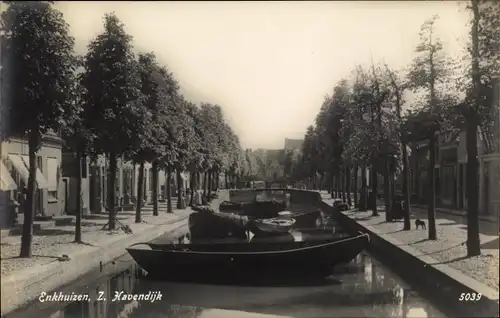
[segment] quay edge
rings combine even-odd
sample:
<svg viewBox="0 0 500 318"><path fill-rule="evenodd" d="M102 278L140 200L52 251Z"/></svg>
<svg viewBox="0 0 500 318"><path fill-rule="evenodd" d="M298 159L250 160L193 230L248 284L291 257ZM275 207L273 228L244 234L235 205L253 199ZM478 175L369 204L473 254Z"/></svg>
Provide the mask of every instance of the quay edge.
<svg viewBox="0 0 500 318"><path fill-rule="evenodd" d="M370 237L369 252L387 264L391 264L391 268L404 279L421 290L426 297L437 305L445 305L445 307L469 317L498 317L499 309L499 299L494 296L498 294L494 289L471 278L445 264L441 264L433 258L418 251L413 248L402 243L387 235L377 232L372 226L362 225L341 212L337 211L330 205L323 201L322 209L336 218L340 226L351 231L369 233ZM473 302L460 302L459 298L461 293L482 293L481 301Z"/></svg>
<svg viewBox="0 0 500 318"><path fill-rule="evenodd" d="M2 278L1 285L1 317L37 299L42 292L51 292L69 284L90 272L128 253L125 249L134 243L151 241L160 236L166 234L184 231L188 231L187 225L188 219L186 213L170 224L159 225L152 228L146 228L113 242L105 247L95 247L91 250L85 250L70 255L71 260L67 262L53 262L40 266L27 269L8 277Z"/></svg>

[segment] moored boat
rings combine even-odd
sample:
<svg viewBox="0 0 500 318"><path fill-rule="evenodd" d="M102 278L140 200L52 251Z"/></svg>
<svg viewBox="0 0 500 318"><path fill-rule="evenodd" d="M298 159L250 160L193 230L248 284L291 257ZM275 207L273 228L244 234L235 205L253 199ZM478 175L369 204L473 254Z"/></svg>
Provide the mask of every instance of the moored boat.
<svg viewBox="0 0 500 318"><path fill-rule="evenodd" d="M284 277L325 277L331 274L334 266L350 261L366 248L370 237L366 234L341 238L329 236L304 241L280 242L265 241L251 242L207 243L191 244L168 244L138 243L148 245L154 249L145 249L133 248L136 244L126 249L138 265L148 272L148 277L156 279L183 280L197 280L202 281L206 279L227 280L235 281L248 279Z"/></svg>

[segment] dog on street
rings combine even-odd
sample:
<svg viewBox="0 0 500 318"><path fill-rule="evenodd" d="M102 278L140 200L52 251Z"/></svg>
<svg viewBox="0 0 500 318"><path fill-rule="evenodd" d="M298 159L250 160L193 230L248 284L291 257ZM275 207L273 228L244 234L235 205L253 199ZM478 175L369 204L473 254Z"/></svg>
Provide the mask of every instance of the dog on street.
<svg viewBox="0 0 500 318"><path fill-rule="evenodd" d="M418 219L416 219L415 222L416 229L418 229L420 227L424 230L426 230L426 225L425 221Z"/></svg>

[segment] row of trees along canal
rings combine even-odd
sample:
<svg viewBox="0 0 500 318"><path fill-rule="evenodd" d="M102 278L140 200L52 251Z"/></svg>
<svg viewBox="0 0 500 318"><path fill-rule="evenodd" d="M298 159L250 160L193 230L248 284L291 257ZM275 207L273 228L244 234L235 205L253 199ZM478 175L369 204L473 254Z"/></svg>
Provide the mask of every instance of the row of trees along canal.
<svg viewBox="0 0 500 318"><path fill-rule="evenodd" d="M469 41L461 60L452 60L445 52L442 44L435 32L436 15L422 24L420 32L420 42L416 48L416 56L406 72L396 72L384 63L367 67L357 66L351 78L340 81L335 87L332 96L327 96L316 118L315 126L310 126L306 133L301 158L296 162L293 170L295 179L312 180L318 175L327 181L333 196L333 188L350 204L351 196L344 194L354 192L353 203L363 211L371 208L374 216L378 215L376 202L377 194L377 175L383 175L385 211L391 211L395 179L401 176L404 205L404 230L410 230L409 151L409 143L428 140L428 237L433 240L437 239L435 218L436 184L436 135L466 130L467 159L466 176L467 182L467 248L469 256L480 255L478 211L479 182L478 177L478 130L486 151L493 151L492 129L494 108L492 101L492 79L499 76L500 68L500 2L471 1L466 8L471 14L471 25ZM371 173L371 190L373 195L368 199L366 171L369 166ZM411 105L403 99L407 90L417 94ZM361 186L356 176L351 185L351 175L357 176L361 170ZM409 106L411 110L403 114L403 108ZM390 213L386 213L386 221L390 221ZM463 97L457 96L456 92L463 92Z"/></svg>
<svg viewBox="0 0 500 318"><path fill-rule="evenodd" d="M104 31L90 42L85 56L77 56L74 51L74 39L68 34L69 26L53 3L45 2L6 2L8 6L2 13L1 29L2 57L1 62L2 96L2 139L21 135L29 137L29 178L20 253L20 257L30 257L33 232L37 164L36 155L41 146L41 136L50 129L61 133L66 141L66 147L75 153L79 180L77 192L81 194L82 158L96 159L98 155L106 155L109 159L110 174L108 180L109 231L116 228L115 184L118 158L129 160L140 165L137 189L142 189L145 162L152 162L154 215L158 215L158 168L166 170L169 183L171 171L175 171L179 180L183 171L189 171L192 177L191 187L197 189L200 173L204 171L203 190L207 189L209 196L213 184L218 182L220 172L225 171L233 183L240 174L245 155L234 132L224 120L220 106L204 103L198 106L186 100L179 92L179 85L170 72L158 62L153 53L142 53L136 58L132 44L132 37L125 32L124 26L113 13L104 16ZM81 225L81 200L77 200L75 242L82 242ZM136 205L136 222L141 222L141 204ZM137 202L142 202L142 191L137 191ZM172 212L171 198L168 194L168 212ZM182 208L180 197L177 204Z"/></svg>

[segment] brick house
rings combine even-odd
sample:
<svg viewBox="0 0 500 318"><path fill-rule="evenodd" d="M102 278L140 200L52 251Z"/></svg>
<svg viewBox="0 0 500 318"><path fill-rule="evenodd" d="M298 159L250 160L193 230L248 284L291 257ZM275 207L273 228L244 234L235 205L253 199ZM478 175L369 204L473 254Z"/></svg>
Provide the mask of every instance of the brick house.
<svg viewBox="0 0 500 318"><path fill-rule="evenodd" d="M20 215L24 214L25 196L23 194L27 188L29 172L29 162L28 141L26 137L13 137L1 143L0 149L1 157L1 187L0 192L2 197L1 201L0 228L9 228L12 226L14 219L13 211ZM63 141L55 132L50 132L43 136L41 147L37 154L37 159L38 167L36 177L37 184L35 210L35 218L48 218L64 214L65 199L63 186L61 179L60 167L62 158L62 149Z"/></svg>

